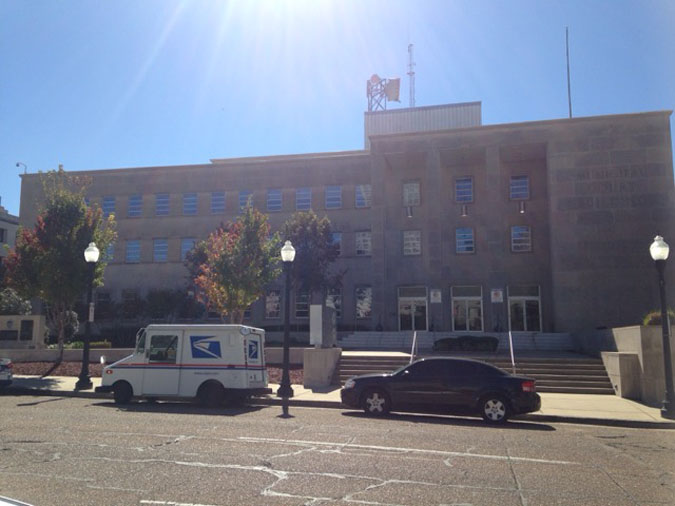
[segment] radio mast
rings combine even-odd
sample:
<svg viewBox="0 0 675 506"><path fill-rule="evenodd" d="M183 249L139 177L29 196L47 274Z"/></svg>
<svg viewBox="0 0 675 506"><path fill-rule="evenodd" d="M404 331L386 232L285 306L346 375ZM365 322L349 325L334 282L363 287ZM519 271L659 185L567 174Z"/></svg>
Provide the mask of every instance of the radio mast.
<svg viewBox="0 0 675 506"><path fill-rule="evenodd" d="M411 42L408 46L409 59L407 76L409 76L409 83L410 87L409 96L409 107L414 109L415 105L415 73L414 69L415 65L413 57L413 45Z"/></svg>

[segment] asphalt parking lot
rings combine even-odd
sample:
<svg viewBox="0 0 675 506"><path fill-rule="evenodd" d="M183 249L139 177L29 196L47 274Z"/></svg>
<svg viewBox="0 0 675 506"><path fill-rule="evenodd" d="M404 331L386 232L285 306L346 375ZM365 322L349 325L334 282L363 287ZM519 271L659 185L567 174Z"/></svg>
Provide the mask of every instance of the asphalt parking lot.
<svg viewBox="0 0 675 506"><path fill-rule="evenodd" d="M489 426L475 418L393 415L383 420L371 419L356 411L291 407L292 419L281 419L278 405L211 410L180 403L138 403L122 408L102 399L2 395L0 401L3 424L0 434L0 488L2 494L37 505L118 504L209 505L236 504L591 504L675 504L675 434L672 430L619 428L515 421L502 428Z"/></svg>

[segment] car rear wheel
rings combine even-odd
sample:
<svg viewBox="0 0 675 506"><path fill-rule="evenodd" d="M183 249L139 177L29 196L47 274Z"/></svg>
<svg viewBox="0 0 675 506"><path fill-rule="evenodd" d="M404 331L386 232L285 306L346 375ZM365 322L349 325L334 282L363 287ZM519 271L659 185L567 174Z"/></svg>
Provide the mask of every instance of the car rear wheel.
<svg viewBox="0 0 675 506"><path fill-rule="evenodd" d="M496 424L506 423L511 413L508 403L502 395L489 395L482 398L480 402L480 412L482 417L486 422Z"/></svg>
<svg viewBox="0 0 675 506"><path fill-rule="evenodd" d="M383 390L377 389L370 389L363 394L361 404L366 414L376 416L382 416L388 414L391 408L391 402L389 396Z"/></svg>
<svg viewBox="0 0 675 506"><path fill-rule="evenodd" d="M114 402L117 404L127 404L131 401L133 394L133 390L130 384L125 381L121 381L114 384L113 388L113 392Z"/></svg>

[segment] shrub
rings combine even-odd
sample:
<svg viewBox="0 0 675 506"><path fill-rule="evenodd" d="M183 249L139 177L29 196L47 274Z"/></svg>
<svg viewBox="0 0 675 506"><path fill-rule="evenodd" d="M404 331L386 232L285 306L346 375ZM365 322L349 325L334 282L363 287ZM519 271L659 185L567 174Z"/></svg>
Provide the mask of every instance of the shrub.
<svg viewBox="0 0 675 506"><path fill-rule="evenodd" d="M647 326L662 326L661 315L661 310L653 310L644 317L642 325ZM671 324L675 321L675 310L669 308L667 311Z"/></svg>
<svg viewBox="0 0 675 506"><path fill-rule="evenodd" d="M0 314L5 315L29 315L32 310L31 302L18 295L16 291L10 288L4 288L0 293Z"/></svg>

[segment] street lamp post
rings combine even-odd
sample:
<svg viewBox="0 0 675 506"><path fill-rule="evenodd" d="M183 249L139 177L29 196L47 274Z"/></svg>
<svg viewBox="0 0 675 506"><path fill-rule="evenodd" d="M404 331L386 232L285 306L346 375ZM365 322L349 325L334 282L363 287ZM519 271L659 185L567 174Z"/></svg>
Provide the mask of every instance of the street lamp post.
<svg viewBox="0 0 675 506"><path fill-rule="evenodd" d="M90 389L93 386L89 375L89 361L90 347L91 323L93 320L93 284L96 264L99 258L100 253L94 242L91 242L84 252L84 257L89 267L89 273L87 301L88 317L85 326L84 342L82 360L82 365L80 375L75 387L78 390Z"/></svg>
<svg viewBox="0 0 675 506"><path fill-rule="evenodd" d="M284 330L283 353L283 367L281 383L277 392L277 396L282 398L282 403L283 417L289 417L289 398L293 397L293 392L290 381L289 370L289 351L290 309L290 271L291 265L295 257L295 251L290 240L286 240L284 245L281 249L281 255L285 276L284 313Z"/></svg>
<svg viewBox="0 0 675 506"><path fill-rule="evenodd" d="M658 274L660 298L661 310L662 332L664 362L665 384L665 390L661 413L662 417L670 419L675 419L675 405L673 402L673 377L672 358L670 342L670 327L667 309L665 282L665 264L669 254L669 246L661 236L656 236L650 247L650 253L652 258L655 262Z"/></svg>

